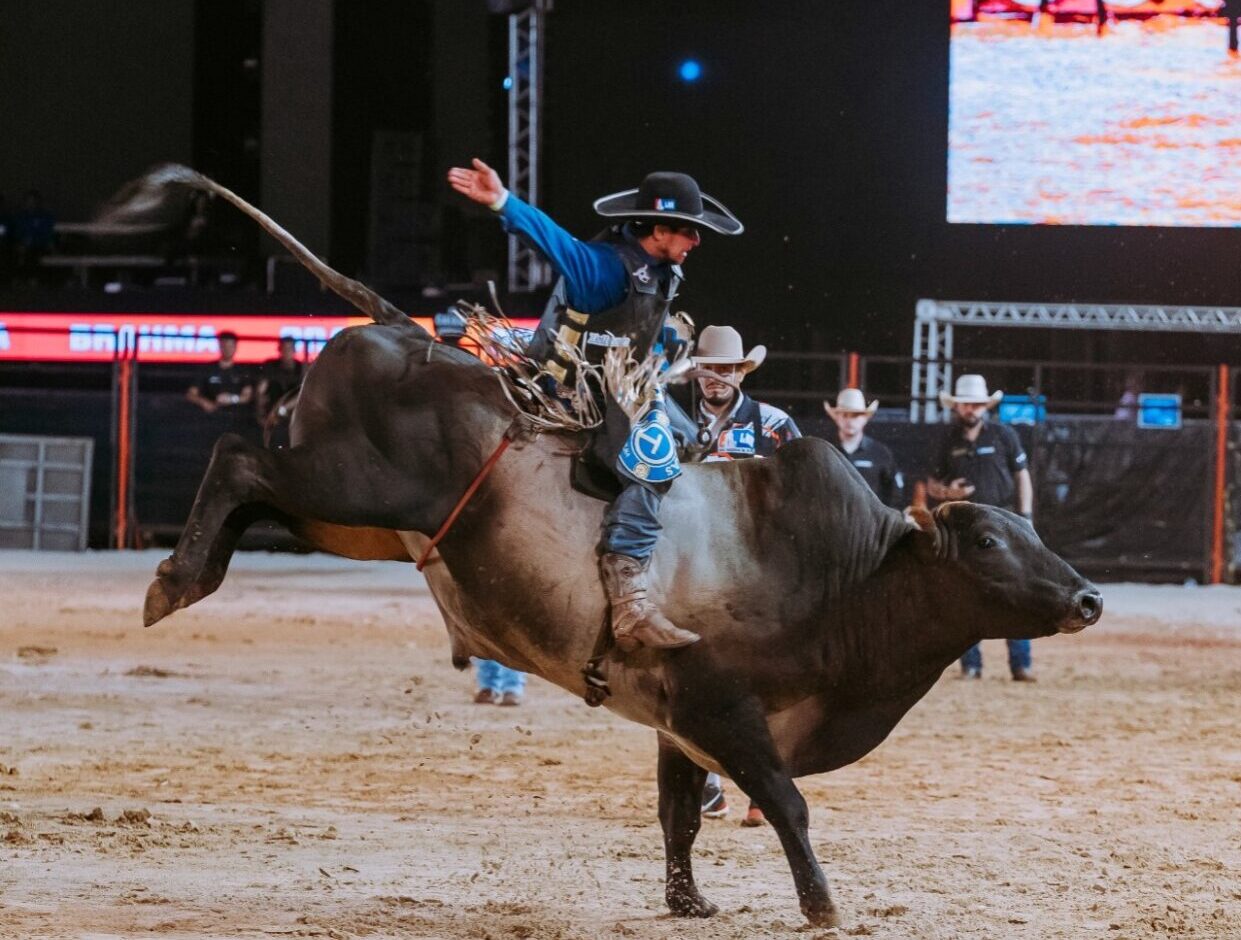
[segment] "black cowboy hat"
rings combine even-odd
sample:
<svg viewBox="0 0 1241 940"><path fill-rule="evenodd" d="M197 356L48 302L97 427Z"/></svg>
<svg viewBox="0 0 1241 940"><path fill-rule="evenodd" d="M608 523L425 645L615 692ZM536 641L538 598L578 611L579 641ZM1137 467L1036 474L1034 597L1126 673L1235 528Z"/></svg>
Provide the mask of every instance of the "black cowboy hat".
<svg viewBox="0 0 1241 940"><path fill-rule="evenodd" d="M744 229L743 224L722 204L701 192L695 180L687 174L672 172L655 172L646 176L639 188L623 191L602 197L594 202L594 211L605 217L636 219L667 224L672 220L679 220L726 235L740 234Z"/></svg>

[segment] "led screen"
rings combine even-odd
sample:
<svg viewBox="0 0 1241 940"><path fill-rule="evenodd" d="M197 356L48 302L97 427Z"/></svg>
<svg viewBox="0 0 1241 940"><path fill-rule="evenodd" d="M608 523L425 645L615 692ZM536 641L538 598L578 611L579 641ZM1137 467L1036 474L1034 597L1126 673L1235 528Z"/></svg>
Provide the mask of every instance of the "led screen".
<svg viewBox="0 0 1241 940"><path fill-rule="evenodd" d="M1217 227L1241 226L1241 60L1229 47L1240 0L952 0L947 219L953 223L1050 224Z"/></svg>

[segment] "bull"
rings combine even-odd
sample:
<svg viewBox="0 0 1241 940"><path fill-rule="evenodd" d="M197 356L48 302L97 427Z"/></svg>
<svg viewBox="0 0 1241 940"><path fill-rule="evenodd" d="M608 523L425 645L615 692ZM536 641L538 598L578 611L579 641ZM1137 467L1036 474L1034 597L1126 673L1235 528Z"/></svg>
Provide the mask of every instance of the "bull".
<svg viewBox="0 0 1241 940"><path fill-rule="evenodd" d="M586 445L583 435L519 435L432 553L426 579L445 621L455 662L479 655L531 672L580 697L591 692L581 664L593 659L608 682L607 708L657 731L659 808L666 858L665 902L675 915L706 918L718 910L697 888L691 861L706 770L727 774L762 809L783 844L802 912L814 926L836 926L840 917L808 838L809 813L793 779L850 765L878 746L956 658L979 640L1074 633L1097 621L1103 608L1099 591L1044 546L1028 522L1002 509L956 502L906 516L882 505L840 453L820 439L795 440L770 459L690 466L662 504L664 532L652 560L652 591L673 621L702 635L701 642L679 650L622 652L605 643L606 601L595 562L602 504L569 488L569 456ZM319 549L356 559L418 559L500 440L511 433L516 411L491 369L469 354L441 344L369 290L329 269L267 217L212 181L181 168L160 178L215 191L251 214L332 287L371 314L378 324L346 329L328 343L306 376L286 450L267 451L230 434L219 439L180 540L148 589L143 617L148 626L217 590L242 532L258 519L276 519Z"/></svg>

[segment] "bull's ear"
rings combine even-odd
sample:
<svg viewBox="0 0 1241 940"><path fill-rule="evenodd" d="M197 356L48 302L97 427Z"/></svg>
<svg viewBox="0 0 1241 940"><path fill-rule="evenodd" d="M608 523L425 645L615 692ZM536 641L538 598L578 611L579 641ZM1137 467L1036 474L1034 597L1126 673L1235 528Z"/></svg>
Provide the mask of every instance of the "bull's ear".
<svg viewBox="0 0 1241 940"><path fill-rule="evenodd" d="M905 510L904 517L917 528L908 535L919 559L925 562L932 562L944 554L944 546L942 542L942 533L932 513L924 507L912 506Z"/></svg>

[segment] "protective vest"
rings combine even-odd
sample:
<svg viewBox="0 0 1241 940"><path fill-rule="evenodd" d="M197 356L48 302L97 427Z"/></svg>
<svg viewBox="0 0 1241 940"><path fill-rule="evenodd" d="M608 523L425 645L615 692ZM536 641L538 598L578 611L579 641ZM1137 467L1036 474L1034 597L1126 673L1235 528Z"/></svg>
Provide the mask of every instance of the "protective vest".
<svg viewBox="0 0 1241 940"><path fill-rule="evenodd" d="M757 456L770 457L778 447L778 442L763 434L763 422L759 403L744 394L741 403L736 412L729 418L711 443L711 449L703 459L707 462L741 459Z"/></svg>
<svg viewBox="0 0 1241 940"><path fill-rule="evenodd" d="M529 349L530 356L562 385L573 385L575 378L574 366L559 354L553 337L559 337L562 342L583 352L589 362L600 363L609 347L629 348L635 359L641 362L661 334L671 304L682 280L680 267L673 264L666 284L662 284L646 253L627 239L619 225L602 232L595 240L614 246L627 274L627 290L624 299L617 305L607 310L589 314L573 310L567 303L564 278L557 282Z"/></svg>

